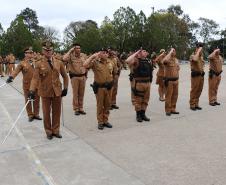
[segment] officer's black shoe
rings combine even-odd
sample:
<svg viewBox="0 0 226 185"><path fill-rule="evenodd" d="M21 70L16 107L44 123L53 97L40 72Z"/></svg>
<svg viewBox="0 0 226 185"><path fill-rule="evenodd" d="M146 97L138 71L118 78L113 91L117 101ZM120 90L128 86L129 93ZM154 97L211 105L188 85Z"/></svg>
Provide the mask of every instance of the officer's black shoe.
<svg viewBox="0 0 226 185"><path fill-rule="evenodd" d="M202 108L198 106L194 107L198 110L202 110Z"/></svg>
<svg viewBox="0 0 226 185"><path fill-rule="evenodd" d="M78 110L79 114L86 115L86 112L84 111L79 111Z"/></svg>
<svg viewBox="0 0 226 185"><path fill-rule="evenodd" d="M98 124L98 128L99 130L103 130L104 128L104 124Z"/></svg>
<svg viewBox="0 0 226 185"><path fill-rule="evenodd" d="M179 112L175 111L171 111L171 114L179 114Z"/></svg>
<svg viewBox="0 0 226 185"><path fill-rule="evenodd" d="M220 103L218 102L213 103L216 105L220 105Z"/></svg>
<svg viewBox="0 0 226 185"><path fill-rule="evenodd" d="M74 114L78 116L79 114L80 116L80 112L79 111L75 111L75 113Z"/></svg>
<svg viewBox="0 0 226 185"><path fill-rule="evenodd" d="M142 122L143 120L141 116L141 111L137 111L136 114L136 118L137 122Z"/></svg>
<svg viewBox="0 0 226 185"><path fill-rule="evenodd" d="M29 117L28 120L30 122L32 122L34 119L34 117Z"/></svg>
<svg viewBox="0 0 226 185"><path fill-rule="evenodd" d="M216 106L216 104L214 103L209 103L210 106Z"/></svg>
<svg viewBox="0 0 226 185"><path fill-rule="evenodd" d="M159 97L159 101L164 102L166 100L163 98Z"/></svg>
<svg viewBox="0 0 226 185"><path fill-rule="evenodd" d="M189 108L193 111L196 111L196 108L195 107L191 107Z"/></svg>
<svg viewBox="0 0 226 185"><path fill-rule="evenodd" d="M166 115L167 116L171 116L171 112L167 112Z"/></svg>
<svg viewBox="0 0 226 185"><path fill-rule="evenodd" d="M57 138L62 138L62 135L58 133L59 134L53 134L51 135Z"/></svg>
<svg viewBox="0 0 226 185"><path fill-rule="evenodd" d="M33 119L40 120L41 120L43 119L39 116L34 116Z"/></svg>
<svg viewBox="0 0 226 185"><path fill-rule="evenodd" d="M113 126L108 122L103 124L105 125L104 126L108 128L112 128Z"/></svg>
<svg viewBox="0 0 226 185"><path fill-rule="evenodd" d="M114 104L110 107L113 109L118 109L120 108L116 105Z"/></svg>
<svg viewBox="0 0 226 185"><path fill-rule="evenodd" d="M143 110L142 109L141 114L142 120L146 121L150 121L150 117L149 119L145 114L145 111Z"/></svg>
<svg viewBox="0 0 226 185"><path fill-rule="evenodd" d="M53 138L52 134L48 135L47 134L47 139L52 140Z"/></svg>

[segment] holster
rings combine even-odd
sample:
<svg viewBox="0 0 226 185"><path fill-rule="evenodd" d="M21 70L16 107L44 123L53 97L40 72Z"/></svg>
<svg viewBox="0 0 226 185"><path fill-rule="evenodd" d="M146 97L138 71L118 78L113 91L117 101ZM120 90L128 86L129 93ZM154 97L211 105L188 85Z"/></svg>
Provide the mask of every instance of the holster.
<svg viewBox="0 0 226 185"><path fill-rule="evenodd" d="M144 91L140 91L136 89L136 86L137 82L141 82L136 80L135 79L135 84L134 88L131 88L132 92L134 95L134 96L143 97L144 97ZM146 80L145 83L147 82Z"/></svg>
<svg viewBox="0 0 226 185"><path fill-rule="evenodd" d="M93 84L89 85L93 88L94 94L97 94L99 88L106 88L107 90L111 90L113 86L114 82L112 81L110 82L106 82L101 84L96 82L93 82Z"/></svg>
<svg viewBox="0 0 226 185"><path fill-rule="evenodd" d="M215 70L210 69L209 73L209 77L212 78L213 78L214 74L216 76L219 76L222 72L223 71L217 72L213 71Z"/></svg>
<svg viewBox="0 0 226 185"><path fill-rule="evenodd" d="M132 82L134 78L134 76L132 72L131 74L130 72L129 77L130 82Z"/></svg>
<svg viewBox="0 0 226 185"><path fill-rule="evenodd" d="M89 85L92 87L94 94L97 94L98 92L98 86L96 82L92 82L94 83Z"/></svg>

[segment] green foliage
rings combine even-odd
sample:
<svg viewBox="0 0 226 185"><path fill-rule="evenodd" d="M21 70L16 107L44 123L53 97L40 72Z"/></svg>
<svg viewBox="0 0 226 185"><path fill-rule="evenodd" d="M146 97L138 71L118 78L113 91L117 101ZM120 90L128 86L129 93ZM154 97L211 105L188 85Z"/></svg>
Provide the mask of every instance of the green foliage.
<svg viewBox="0 0 226 185"><path fill-rule="evenodd" d="M66 28L64 32L65 36L66 45L64 45L68 48L75 42L77 42L81 44L82 46L83 52L90 53L94 52L101 48L102 46L101 44L100 31L97 26L97 23L91 20L88 20L84 22L78 21L80 22L71 22Z"/></svg>
<svg viewBox="0 0 226 185"><path fill-rule="evenodd" d="M16 16L18 17L22 17L24 21L24 23L27 27L29 31L35 31L38 27L38 19L37 15L35 11L29 8L24 8L26 9L22 10L20 14Z"/></svg>
<svg viewBox="0 0 226 185"><path fill-rule="evenodd" d="M189 55L193 49L195 44L201 37L208 47L209 48L218 46L224 49L224 38L217 41L212 41L214 37L220 33L218 30L219 25L212 20L204 18L200 18L198 22L192 21L188 15L184 13L180 5L172 5L166 9L161 9L154 12L154 8L151 15L147 16L141 11L137 13L130 7L120 7L113 15L113 19L111 20L106 16L99 28L96 22L92 20L82 21L73 21L64 29L64 38L63 43L61 43L59 31L54 28L39 26L38 17L35 11L29 8L24 9L21 12L11 24L5 33L0 23L0 52L5 55L12 52L18 57L22 57L22 51L25 46L32 45L35 51L41 51L41 45L42 41L48 39L55 43L55 49L59 52L68 50L75 41L81 44L83 52L90 53L97 51L102 47L106 47L110 46L115 48L120 52L129 52L139 49L141 46L151 52L153 51L158 52L162 48L167 50L174 46L177 51L178 57L182 59L188 59ZM222 30L221 35L226 37L226 32Z"/></svg>
<svg viewBox="0 0 226 185"><path fill-rule="evenodd" d="M201 28L199 33L202 38L203 38L203 42L206 43L207 43L207 42L212 40L212 36L216 35L218 34L218 30L217 30L219 26L216 22L210 19L204 18L201 17L200 19L199 17L200 27Z"/></svg>
<svg viewBox="0 0 226 185"><path fill-rule="evenodd" d="M12 53L17 56L15 57L22 58L23 56L23 51L25 47L30 46L31 46L33 42L31 33L25 25L22 17L17 17L11 24L6 33L4 34L3 35L3 43L4 47L3 50L3 54L5 55L9 53Z"/></svg>

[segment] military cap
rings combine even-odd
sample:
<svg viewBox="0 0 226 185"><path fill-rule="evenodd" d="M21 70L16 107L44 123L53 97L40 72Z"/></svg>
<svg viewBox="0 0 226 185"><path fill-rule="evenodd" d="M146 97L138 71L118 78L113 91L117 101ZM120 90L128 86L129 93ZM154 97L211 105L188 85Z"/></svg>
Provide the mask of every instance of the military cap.
<svg viewBox="0 0 226 185"><path fill-rule="evenodd" d="M108 49L106 48L101 48L100 51L103 51L108 52Z"/></svg>
<svg viewBox="0 0 226 185"><path fill-rule="evenodd" d="M24 53L29 52L33 52L32 47L27 47L24 49Z"/></svg>
<svg viewBox="0 0 226 185"><path fill-rule="evenodd" d="M160 53L166 52L165 51L165 49L160 49Z"/></svg>
<svg viewBox="0 0 226 185"><path fill-rule="evenodd" d="M42 49L43 49L48 51L53 50L53 43L50 41L44 41L42 44Z"/></svg>

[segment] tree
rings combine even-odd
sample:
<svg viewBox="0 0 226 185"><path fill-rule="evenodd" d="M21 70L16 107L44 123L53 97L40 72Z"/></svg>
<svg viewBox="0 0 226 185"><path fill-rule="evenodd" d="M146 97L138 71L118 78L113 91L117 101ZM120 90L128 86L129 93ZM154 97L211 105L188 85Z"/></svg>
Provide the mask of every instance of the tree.
<svg viewBox="0 0 226 185"><path fill-rule="evenodd" d="M107 47L110 46L114 48L117 48L116 41L116 36L114 31L114 27L111 21L108 17L105 17L104 22L103 20L101 27L100 25L100 30L101 44L103 47Z"/></svg>
<svg viewBox="0 0 226 185"><path fill-rule="evenodd" d="M59 42L60 40L60 38L59 31L53 27L48 26L44 27L44 28L43 32L41 36L42 40L48 40L54 43Z"/></svg>
<svg viewBox="0 0 226 185"><path fill-rule="evenodd" d="M35 11L29 8L25 8L25 9L21 11L21 13L16 16L18 17L22 17L26 26L27 26L28 30L32 32L36 30L38 27L38 19L37 15Z"/></svg>
<svg viewBox="0 0 226 185"><path fill-rule="evenodd" d="M7 30L7 32L3 34L3 46L4 44L3 51L4 55L5 55L12 52L16 57L21 58L23 57L23 52L24 48L28 46L32 46L33 42L32 35L24 23L24 22L22 17L18 17L13 21L12 21L10 26Z"/></svg>
<svg viewBox="0 0 226 185"><path fill-rule="evenodd" d="M64 39L65 47L67 48L71 46L74 41L75 41L77 37L79 32L83 27L84 22L80 21L76 21L78 22L72 22L65 28L64 33Z"/></svg>
<svg viewBox="0 0 226 185"><path fill-rule="evenodd" d="M200 17L202 18L199 18L200 25L200 29L199 33L201 37L202 38L204 43L206 43L210 41L211 40L213 40L213 36L218 34L219 33L218 30L219 25L214 21L210 19L204 18Z"/></svg>
<svg viewBox="0 0 226 185"><path fill-rule="evenodd" d="M125 8L124 7L120 7L113 15L113 19L112 23L114 27L116 37L116 41L120 52L127 50L135 49L130 47L129 39L130 41L133 35L133 30L136 19L136 14L134 10L129 7Z"/></svg>
<svg viewBox="0 0 226 185"><path fill-rule="evenodd" d="M153 51L159 51L161 48L168 49L172 47L175 47L177 51L177 54L179 58L184 58L184 53L185 53L189 43L189 30L187 22L182 18L178 17L178 15L164 11L160 11L162 12L157 12L148 17L147 22L145 26L147 31L146 32L146 38L149 38L148 43L148 47Z"/></svg>
<svg viewBox="0 0 226 185"><path fill-rule="evenodd" d="M0 22L0 36L2 36L3 32L4 31L2 26Z"/></svg>
<svg viewBox="0 0 226 185"><path fill-rule="evenodd" d="M95 52L96 51L102 47L101 44L100 32L95 21L89 20L88 20L84 22L80 21L76 22L71 22L66 28L64 32L65 38L64 36L65 43L65 47L67 50L69 46L70 47L73 42L77 42L81 44L82 46L83 51L87 53Z"/></svg>
<svg viewBox="0 0 226 185"><path fill-rule="evenodd" d="M4 47L3 44L3 35L4 31L2 26L0 22L0 55L1 55L3 47Z"/></svg>
<svg viewBox="0 0 226 185"><path fill-rule="evenodd" d="M167 10L168 13L171 13L176 15L179 16L183 14L183 10L182 10L180 5L171 5Z"/></svg>

